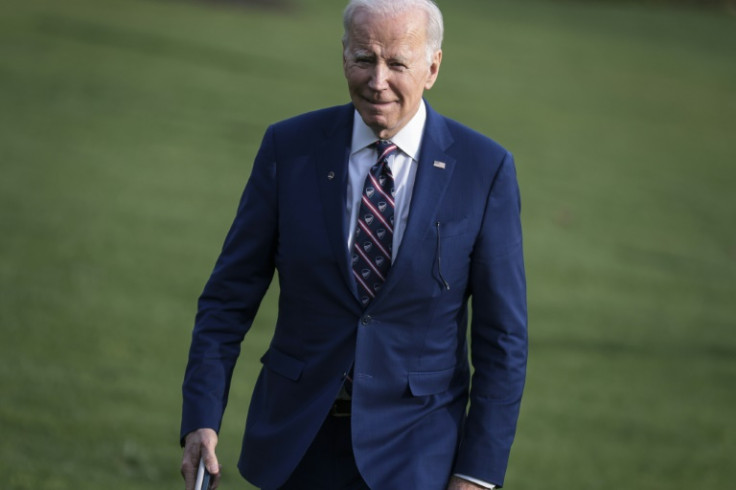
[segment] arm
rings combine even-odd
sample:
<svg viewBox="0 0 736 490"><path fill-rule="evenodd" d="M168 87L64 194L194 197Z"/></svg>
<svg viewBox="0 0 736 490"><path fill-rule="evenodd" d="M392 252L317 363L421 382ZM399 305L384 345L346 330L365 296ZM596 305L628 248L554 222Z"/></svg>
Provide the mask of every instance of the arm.
<svg viewBox="0 0 736 490"><path fill-rule="evenodd" d="M251 326L261 301L273 277L278 224L275 169L272 131L268 129L254 163L251 175L240 202L236 217L228 234L217 262L200 298L183 386L183 403L181 438L183 445L187 435L205 427L217 433L226 406L232 373L240 351L240 344ZM198 461L200 444L190 456Z"/></svg>
<svg viewBox="0 0 736 490"><path fill-rule="evenodd" d="M502 485L507 465L510 448L514 438L525 377L527 353L527 324L525 275L523 261L520 216L520 202L513 158L507 153L496 174L488 198L481 233L473 253L470 282L472 295L471 358L474 369L470 397L470 405L455 470L455 474L468 475L477 480Z"/></svg>

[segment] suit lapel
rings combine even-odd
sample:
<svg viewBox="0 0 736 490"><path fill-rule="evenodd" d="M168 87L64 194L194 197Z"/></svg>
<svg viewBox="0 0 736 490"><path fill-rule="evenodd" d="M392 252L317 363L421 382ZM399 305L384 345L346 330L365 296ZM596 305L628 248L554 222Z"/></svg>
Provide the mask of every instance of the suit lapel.
<svg viewBox="0 0 736 490"><path fill-rule="evenodd" d="M317 180L324 216L327 235L340 268L343 277L351 291L355 292L355 285L349 265L350 261L346 243L347 235L346 202L349 157L351 144L354 107L349 103L342 110L332 126L326 130L325 137L312 156L317 174Z"/></svg>
<svg viewBox="0 0 736 490"><path fill-rule="evenodd" d="M401 277L412 259L412 250L416 250L427 233L433 230L439 206L442 201L451 178L455 167L455 159L448 155L445 151L453 141L442 117L427 105L427 118L413 191L407 224L398 254L387 278L382 294L386 294L397 281L393 278Z"/></svg>
<svg viewBox="0 0 736 490"><path fill-rule="evenodd" d="M443 118L427 104L427 117L407 225L398 254L379 297L370 304L379 303L381 297L387 294L397 281L391 278L401 277L408 268L412 257L411 251L418 247L425 235L433 229L435 218L454 170L455 160L445 152L452 140ZM350 154L354 109L349 103L336 119L335 124L326 130L324 140L316 148L312 157L317 174L318 187L323 209L326 231L345 282L358 301L357 289L350 265L350 256L347 247L347 229L346 200L349 158Z"/></svg>

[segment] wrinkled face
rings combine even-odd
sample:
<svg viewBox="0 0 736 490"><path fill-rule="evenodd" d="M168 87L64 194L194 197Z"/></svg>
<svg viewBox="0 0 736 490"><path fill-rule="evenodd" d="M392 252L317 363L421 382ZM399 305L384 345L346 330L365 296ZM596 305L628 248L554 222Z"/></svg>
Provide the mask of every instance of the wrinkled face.
<svg viewBox="0 0 736 490"><path fill-rule="evenodd" d="M365 123L380 139L390 139L413 117L419 108L424 90L432 88L438 73L443 52L437 51L428 64L426 46L426 13L422 11L409 11L394 17L372 15L360 10L355 14L344 51L344 71L352 101Z"/></svg>

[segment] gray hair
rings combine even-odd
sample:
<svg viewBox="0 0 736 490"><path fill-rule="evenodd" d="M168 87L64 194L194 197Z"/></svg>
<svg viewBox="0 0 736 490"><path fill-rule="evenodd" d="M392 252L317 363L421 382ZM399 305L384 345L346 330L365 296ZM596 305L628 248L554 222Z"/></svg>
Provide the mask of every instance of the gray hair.
<svg viewBox="0 0 736 490"><path fill-rule="evenodd" d="M356 13L361 10L378 15L394 15L403 13L414 8L419 8L427 14L427 24L426 28L427 40L427 62L430 63L434 54L441 49L444 30L442 13L433 0L351 0L343 12L343 24L344 30L343 39L343 45L347 48L351 26Z"/></svg>

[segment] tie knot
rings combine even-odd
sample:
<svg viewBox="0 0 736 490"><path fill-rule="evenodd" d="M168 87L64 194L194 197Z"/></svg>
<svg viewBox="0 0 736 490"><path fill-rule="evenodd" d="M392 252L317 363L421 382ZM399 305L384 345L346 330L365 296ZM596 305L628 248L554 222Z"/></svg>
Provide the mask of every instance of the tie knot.
<svg viewBox="0 0 736 490"><path fill-rule="evenodd" d="M379 162L387 158L391 155L396 152L398 148L395 144L388 140L379 140L375 142L378 155L378 160Z"/></svg>

